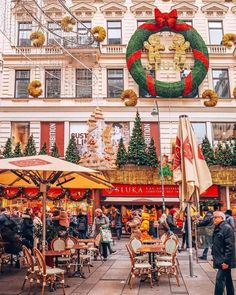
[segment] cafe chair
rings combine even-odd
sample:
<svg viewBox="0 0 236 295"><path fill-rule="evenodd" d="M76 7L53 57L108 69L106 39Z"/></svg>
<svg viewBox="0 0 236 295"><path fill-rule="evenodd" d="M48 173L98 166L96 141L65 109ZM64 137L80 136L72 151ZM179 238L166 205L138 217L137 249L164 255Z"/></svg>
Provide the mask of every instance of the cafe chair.
<svg viewBox="0 0 236 295"><path fill-rule="evenodd" d="M152 277L152 273L151 266L148 262L136 262L134 258L134 254L129 244L126 244L126 247L128 251L131 263L131 270L129 276L128 283L130 287L131 290L133 286L133 280L135 277L148 276L148 277L150 281L150 286L153 287Z"/></svg>
<svg viewBox="0 0 236 295"><path fill-rule="evenodd" d="M61 283L63 292L63 295L65 295L65 289L64 274L64 270L59 268L48 268L47 269L45 260L42 254L37 248L33 248L33 251L38 269L37 274L37 282L43 283L42 284L42 288L41 295L45 295L45 287L48 285L52 287L55 283L57 278L59 278L59 282Z"/></svg>
<svg viewBox="0 0 236 295"><path fill-rule="evenodd" d="M61 251L66 250L66 240L64 238L58 237L56 238L54 238L51 242L51 249L55 251ZM58 264L58 266L65 268L67 271L68 272L69 272L71 264L71 259L70 255L65 255L57 258Z"/></svg>
<svg viewBox="0 0 236 295"><path fill-rule="evenodd" d="M140 255L138 251L136 250L142 246L142 242L138 239L136 238L132 238L129 243L131 251L133 252L134 259L138 262L141 262L148 261L148 256L146 255Z"/></svg>
<svg viewBox="0 0 236 295"><path fill-rule="evenodd" d="M38 266L37 268L34 264L34 261L32 256L29 250L26 246L23 245L22 248L23 256L25 260L25 262L28 268L27 267L27 271L21 288L22 292L27 281L29 281L30 285L29 290L29 294L33 283L35 279L35 272L38 271Z"/></svg>
<svg viewBox="0 0 236 295"><path fill-rule="evenodd" d="M178 241L174 235L171 235L166 241L164 244L164 249L162 254L158 255L156 255L156 259L159 261L170 261L172 260L172 256L177 253L178 247Z"/></svg>

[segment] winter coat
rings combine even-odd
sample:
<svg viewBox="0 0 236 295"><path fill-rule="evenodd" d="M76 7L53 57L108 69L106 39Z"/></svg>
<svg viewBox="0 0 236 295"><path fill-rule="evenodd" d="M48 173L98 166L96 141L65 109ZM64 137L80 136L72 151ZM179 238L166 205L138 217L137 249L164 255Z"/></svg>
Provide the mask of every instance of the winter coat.
<svg viewBox="0 0 236 295"><path fill-rule="evenodd" d="M213 237L212 256L213 254L213 267L219 269L221 268L222 263L224 263L228 264L230 268L234 268L236 267L235 246L235 241L234 232L232 228L226 221L222 221L220 224L216 225L214 230Z"/></svg>
<svg viewBox="0 0 236 295"><path fill-rule="evenodd" d="M101 217L95 217L94 220L92 228L92 232L93 232L95 237L99 234L100 230L101 227L105 226L109 227L109 218L103 214Z"/></svg>
<svg viewBox="0 0 236 295"><path fill-rule="evenodd" d="M116 210L114 215L112 212L109 214L110 224L111 222L111 227L117 229L117 228L121 228L122 226L122 220L120 212L117 210Z"/></svg>
<svg viewBox="0 0 236 295"><path fill-rule="evenodd" d="M87 232L88 228L88 222L87 215L81 214L79 214L77 218L77 229L80 233L80 231L83 232Z"/></svg>
<svg viewBox="0 0 236 295"><path fill-rule="evenodd" d="M213 218L213 213L212 211L208 211L203 220L198 223L198 227L209 226L213 225L213 220L212 216Z"/></svg>
<svg viewBox="0 0 236 295"><path fill-rule="evenodd" d="M202 248L207 248L212 247L212 238L214 229L213 218L213 211L208 211L203 220L198 223L197 227L200 228L198 231L200 237L202 234Z"/></svg>
<svg viewBox="0 0 236 295"><path fill-rule="evenodd" d="M167 219L167 223L171 231L172 231L177 228L176 227L176 226L174 222L174 216L172 214L168 214Z"/></svg>
<svg viewBox="0 0 236 295"><path fill-rule="evenodd" d="M231 215L227 214L226 215L225 214L227 223L231 225L233 229L235 228L234 219Z"/></svg>
<svg viewBox="0 0 236 295"><path fill-rule="evenodd" d="M22 218L23 219L21 231L22 233L22 237L26 239L31 240L33 239L33 221L30 215L24 214L23 213Z"/></svg>

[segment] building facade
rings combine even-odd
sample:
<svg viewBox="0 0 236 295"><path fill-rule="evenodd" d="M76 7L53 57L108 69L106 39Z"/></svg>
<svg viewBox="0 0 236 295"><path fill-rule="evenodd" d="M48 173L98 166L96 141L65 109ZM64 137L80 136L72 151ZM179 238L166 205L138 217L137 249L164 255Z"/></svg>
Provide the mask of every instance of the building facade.
<svg viewBox="0 0 236 295"><path fill-rule="evenodd" d="M98 106L101 110L104 121L111 134L111 144L116 146L121 135L129 141L137 108L142 121L147 143L154 137L157 146L161 145L161 151L171 159L180 114L188 114L200 144L206 134L214 146L220 140L229 138L236 135L236 102L233 96L233 91L236 86L236 65L235 58L236 52L234 46L230 48L221 45L222 36L226 33L235 32L236 12L236 1L212 0L169 1L155 0L142 1L138 0L119 0L115 1L105 0L70 0L11 1L5 0L1 4L1 15L4 20L1 26L2 50L3 65L0 74L0 147L2 151L8 137L12 137L14 145L19 141L23 148L32 133L38 149L46 142L49 149L56 140L61 157L65 153L71 134L76 136L78 147L83 151L83 144L87 140L88 120ZM136 84L127 69L125 55L128 42L139 25L154 17L154 9L157 5L162 12L167 12L177 8L179 18L194 27L203 38L209 51L210 63L208 74L192 98L157 98L159 109L159 119L151 114L154 98ZM175 71L170 67L174 55L169 51L162 54L160 70L152 72L158 80L176 82L185 76L193 66L193 57L190 49L187 53L187 65L183 72ZM64 32L58 23L68 14L63 4L80 20L70 33ZM127 108L120 98L122 91L131 88L139 95L138 107ZM205 89L214 89L221 99L214 108L205 108L202 94ZM102 26L107 30L106 38L102 43L91 42L92 36L87 30L96 26ZM27 87L32 80L41 80L43 93L37 99L28 95ZM44 33L46 40L42 47L34 47L29 37L31 33L40 30ZM170 33L159 34L161 39L168 47L173 37ZM143 65L148 63L147 52L145 50L142 55ZM229 187L226 192L229 196Z"/></svg>

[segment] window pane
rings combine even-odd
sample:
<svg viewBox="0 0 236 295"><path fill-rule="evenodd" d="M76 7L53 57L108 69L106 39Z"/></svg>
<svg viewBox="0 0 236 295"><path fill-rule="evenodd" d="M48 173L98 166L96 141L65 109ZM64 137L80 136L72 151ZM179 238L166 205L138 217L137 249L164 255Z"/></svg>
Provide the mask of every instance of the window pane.
<svg viewBox="0 0 236 295"><path fill-rule="evenodd" d="M219 142L217 141L227 140L231 138L232 137L236 137L236 124L235 122L233 123L212 123L213 135L214 145L215 145Z"/></svg>
<svg viewBox="0 0 236 295"><path fill-rule="evenodd" d="M92 96L92 72L87 69L77 69L76 72L76 84L79 84L77 85L76 86L76 97L83 98L91 98Z"/></svg>
<svg viewBox="0 0 236 295"><path fill-rule="evenodd" d="M59 24L50 22L49 21L48 26L49 30L53 31L56 35L55 35L52 33L48 32L48 45L58 45L58 43L61 44L62 40L62 38L59 38L62 36L61 26L60 28ZM57 34L58 36L56 36ZM59 35L60 37L58 37Z"/></svg>
<svg viewBox="0 0 236 295"><path fill-rule="evenodd" d="M156 97L154 96L153 96L148 92L145 90L139 87L139 97L147 98ZM155 70L150 70L150 73L153 78L155 78Z"/></svg>
<svg viewBox="0 0 236 295"><path fill-rule="evenodd" d="M30 71L28 70L16 70L15 73L15 97L18 98L25 98L29 96L28 91L28 85L30 81Z"/></svg>
<svg viewBox="0 0 236 295"><path fill-rule="evenodd" d="M222 22L220 21L209 21L209 28L221 28L222 30Z"/></svg>
<svg viewBox="0 0 236 295"><path fill-rule="evenodd" d="M120 97L124 87L123 76L123 70L121 69L110 69L112 70L107 70L107 82L108 90L107 88L108 93L108 97L112 97L112 98L116 97Z"/></svg>
<svg viewBox="0 0 236 295"><path fill-rule="evenodd" d="M31 46L30 34L31 34L32 23L19 23L18 26L18 45L21 46Z"/></svg>
<svg viewBox="0 0 236 295"><path fill-rule="evenodd" d="M230 96L230 91L228 74L228 70L214 70L212 71L213 79L213 83L214 89L217 93L220 98L229 98Z"/></svg>
<svg viewBox="0 0 236 295"><path fill-rule="evenodd" d="M49 98L60 97L61 91L61 70L57 70L45 70L47 71L45 74L45 96Z"/></svg>
<svg viewBox="0 0 236 295"><path fill-rule="evenodd" d="M198 144L202 144L202 142L204 138L206 135L206 124L204 123L197 123L193 122L195 123L191 123L196 137L197 141Z"/></svg>
<svg viewBox="0 0 236 295"><path fill-rule="evenodd" d="M121 22L119 21L116 22L112 21L108 21L108 28L121 28Z"/></svg>
<svg viewBox="0 0 236 295"><path fill-rule="evenodd" d="M91 21L83 21L81 25L81 23L78 23L78 44L87 44L91 43L91 35L87 29L91 29L92 26Z"/></svg>
<svg viewBox="0 0 236 295"><path fill-rule="evenodd" d="M27 143L29 136L30 127L30 123L28 122L12 122L11 125L11 133L13 141L13 143L14 147L19 141L21 144L22 149L24 149Z"/></svg>
<svg viewBox="0 0 236 295"><path fill-rule="evenodd" d="M220 45L222 40L223 33L221 29L215 29L213 30L214 29L210 30L210 43L214 45Z"/></svg>
<svg viewBox="0 0 236 295"><path fill-rule="evenodd" d="M107 28L108 26L108 44L121 44L121 22L112 22L108 21Z"/></svg>

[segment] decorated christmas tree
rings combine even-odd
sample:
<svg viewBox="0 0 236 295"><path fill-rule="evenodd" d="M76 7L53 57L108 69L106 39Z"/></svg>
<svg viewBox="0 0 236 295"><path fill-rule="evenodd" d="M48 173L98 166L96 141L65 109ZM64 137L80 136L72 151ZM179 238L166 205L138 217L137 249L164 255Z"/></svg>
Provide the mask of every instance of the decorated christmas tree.
<svg viewBox="0 0 236 295"><path fill-rule="evenodd" d="M233 139L232 137L231 143L232 155L233 159L232 164L234 166L236 166L236 137L234 137Z"/></svg>
<svg viewBox="0 0 236 295"><path fill-rule="evenodd" d="M124 145L123 138L121 138L119 142L119 145L117 153L116 161L116 165L120 168L120 167L125 165L127 162L127 152Z"/></svg>
<svg viewBox="0 0 236 295"><path fill-rule="evenodd" d="M39 154L40 155L47 155L47 148L46 141L41 148Z"/></svg>
<svg viewBox="0 0 236 295"><path fill-rule="evenodd" d="M14 157L22 157L22 151L20 142L18 142L15 147L14 152Z"/></svg>
<svg viewBox="0 0 236 295"><path fill-rule="evenodd" d="M3 154L3 158L11 158L13 156L12 149L12 142L11 138L8 138L4 148L3 151L2 156Z"/></svg>
<svg viewBox="0 0 236 295"><path fill-rule="evenodd" d="M33 136L34 135L31 135L28 140L27 144L24 151L24 156L32 156L36 155L36 149L35 142Z"/></svg>
<svg viewBox="0 0 236 295"><path fill-rule="evenodd" d="M57 158L59 158L60 155L59 154L57 146L55 141L51 149L51 156Z"/></svg>
<svg viewBox="0 0 236 295"><path fill-rule="evenodd" d="M223 143L219 142L217 146L216 155L216 160L218 165L223 166L232 166L233 162L233 154L230 146L227 142Z"/></svg>
<svg viewBox="0 0 236 295"><path fill-rule="evenodd" d="M205 158L206 162L208 166L216 165L216 161L213 148L212 147L206 135L204 139L203 138L202 147L202 152Z"/></svg>
<svg viewBox="0 0 236 295"><path fill-rule="evenodd" d="M148 148L148 166L153 167L157 167L158 165L158 160L156 152L156 148L155 145L154 140L155 139L151 138L150 144Z"/></svg>
<svg viewBox="0 0 236 295"><path fill-rule="evenodd" d="M74 135L72 135L69 142L66 152L65 159L66 161L74 163L78 163L80 159L79 153L77 149L76 142Z"/></svg>
<svg viewBox="0 0 236 295"><path fill-rule="evenodd" d="M147 165L148 163L148 155L146 149L147 149L145 141L143 135L141 124L141 121L138 110L137 112L131 138L129 143L128 152L128 162L129 164L142 165Z"/></svg>

